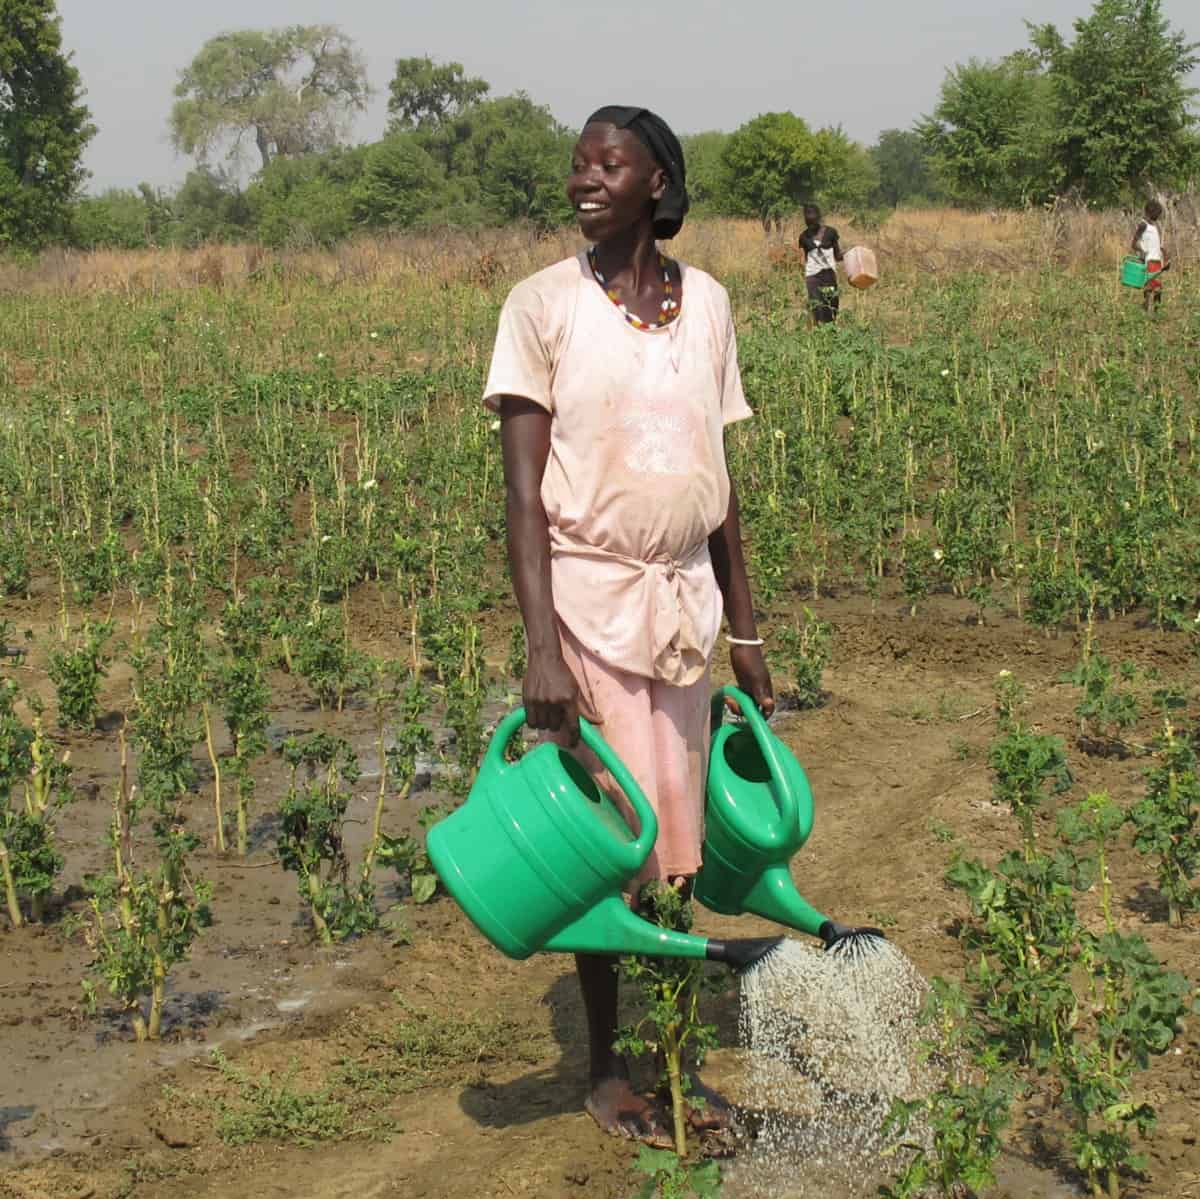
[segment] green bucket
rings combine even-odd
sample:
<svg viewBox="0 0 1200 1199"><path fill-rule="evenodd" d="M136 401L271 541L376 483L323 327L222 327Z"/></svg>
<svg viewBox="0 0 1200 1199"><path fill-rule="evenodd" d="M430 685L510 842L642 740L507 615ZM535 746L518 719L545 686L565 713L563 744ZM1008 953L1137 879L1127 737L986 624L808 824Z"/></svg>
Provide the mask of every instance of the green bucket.
<svg viewBox="0 0 1200 1199"><path fill-rule="evenodd" d="M1133 288L1140 289L1144 288L1149 278L1149 274L1146 264L1139 258L1135 256L1126 256L1122 262L1120 272L1120 280L1123 285Z"/></svg>

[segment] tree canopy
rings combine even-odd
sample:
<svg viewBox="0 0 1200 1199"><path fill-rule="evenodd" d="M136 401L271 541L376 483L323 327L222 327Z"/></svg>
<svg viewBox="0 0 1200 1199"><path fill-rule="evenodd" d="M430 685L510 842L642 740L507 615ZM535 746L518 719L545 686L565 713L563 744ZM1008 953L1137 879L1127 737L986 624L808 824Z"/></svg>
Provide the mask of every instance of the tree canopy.
<svg viewBox="0 0 1200 1199"><path fill-rule="evenodd" d="M230 161L238 162L244 150L244 138L252 137L264 169L276 157L294 156L332 149L342 139L352 113L364 109L369 95L365 62L351 41L333 25L295 25L276 30L246 30L224 33L209 40L181 74L170 116L171 137L176 148L206 164L214 148L225 145Z"/></svg>
<svg viewBox="0 0 1200 1199"><path fill-rule="evenodd" d="M86 176L81 155L95 131L82 98L84 94L79 74L62 48L59 18L54 0L0 0L0 246L36 247L61 234L69 221L69 205Z"/></svg>
<svg viewBox="0 0 1200 1199"><path fill-rule="evenodd" d="M1099 202L1114 202L1122 192L1175 183L1195 167L1197 119L1189 104L1197 90L1186 86L1186 78L1197 63L1196 44L1189 44L1183 34L1171 29L1161 10L1161 0L1098 0L1090 16L1074 21L1074 41L1069 43L1051 23L1031 28L1031 39L1046 67L1054 120L1052 148L1061 172L1061 184Z"/></svg>
<svg viewBox="0 0 1200 1199"><path fill-rule="evenodd" d="M952 199L965 204L1023 205L1070 191L1094 203L1113 203L1124 195L1185 183L1197 167L1197 119L1189 104L1194 93L1184 82L1198 59L1182 34L1171 30L1161 11L1161 0L1097 0L1090 15L1074 22L1075 41L1069 43L1053 25L1030 26L1031 47L994 62L969 61L948 71L933 113L916 124L937 177Z"/></svg>
<svg viewBox="0 0 1200 1199"><path fill-rule="evenodd" d="M427 56L398 58L389 88L389 133L438 125L484 99L490 89L489 83L481 78L466 76L463 65L457 62L437 63Z"/></svg>

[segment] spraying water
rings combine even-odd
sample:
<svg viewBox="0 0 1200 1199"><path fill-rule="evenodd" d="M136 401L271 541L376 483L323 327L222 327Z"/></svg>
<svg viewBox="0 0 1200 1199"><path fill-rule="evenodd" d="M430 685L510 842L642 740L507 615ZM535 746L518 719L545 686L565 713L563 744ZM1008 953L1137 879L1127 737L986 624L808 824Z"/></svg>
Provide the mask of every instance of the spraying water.
<svg viewBox="0 0 1200 1199"><path fill-rule="evenodd" d="M747 1056L747 1077L741 1096L744 1121L758 1133L752 1146L727 1173L728 1193L741 1199L853 1199L875 1195L878 1184L888 1173L888 1159L879 1160L886 1141L881 1129L895 1097L914 1098L924 1086L918 1059L918 1016L927 986L901 950L878 938L867 952L822 952L790 939L743 975L739 1038Z"/></svg>

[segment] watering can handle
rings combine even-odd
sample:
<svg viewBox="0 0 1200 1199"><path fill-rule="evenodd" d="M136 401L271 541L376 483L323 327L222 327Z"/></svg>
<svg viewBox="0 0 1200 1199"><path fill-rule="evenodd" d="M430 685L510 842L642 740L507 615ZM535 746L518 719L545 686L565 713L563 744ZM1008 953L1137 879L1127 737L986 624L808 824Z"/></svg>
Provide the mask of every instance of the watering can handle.
<svg viewBox="0 0 1200 1199"><path fill-rule="evenodd" d="M602 765L612 776L631 804L639 822L639 835L630 848L630 854L637 857L639 866L649 854L657 840L658 822L656 814L642 790L625 765L590 722L580 717L580 730L582 742L596 755ZM507 715L499 724L488 747L486 758L487 765L493 770L501 770L504 766L504 754L508 744L525 723L526 717L525 708L519 707Z"/></svg>
<svg viewBox="0 0 1200 1199"><path fill-rule="evenodd" d="M776 752L776 740L765 719L752 699L737 687L728 684L718 690L712 702L712 721L714 732L724 718L726 698L732 698L738 705L742 718L750 729L769 770L771 791L775 799L784 827L791 827L798 818L798 800L793 788L786 782L787 776Z"/></svg>

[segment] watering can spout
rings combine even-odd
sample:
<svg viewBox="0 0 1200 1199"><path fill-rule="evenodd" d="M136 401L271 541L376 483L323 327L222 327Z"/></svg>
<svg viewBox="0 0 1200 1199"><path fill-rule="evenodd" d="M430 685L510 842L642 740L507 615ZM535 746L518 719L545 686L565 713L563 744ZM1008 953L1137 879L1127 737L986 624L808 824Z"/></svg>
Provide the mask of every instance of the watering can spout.
<svg viewBox="0 0 1200 1199"><path fill-rule="evenodd" d="M815 937L821 936L822 927L830 923L827 917L811 906L796 889L785 865L777 864L764 870L758 880L742 900L744 910Z"/></svg>
<svg viewBox="0 0 1200 1199"><path fill-rule="evenodd" d="M705 938L657 926L636 915L618 895L610 895L597 903L547 941L544 948L556 952L586 953L615 956L633 955L703 959L708 957L709 941Z"/></svg>

